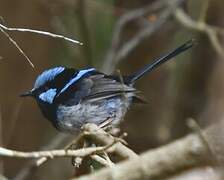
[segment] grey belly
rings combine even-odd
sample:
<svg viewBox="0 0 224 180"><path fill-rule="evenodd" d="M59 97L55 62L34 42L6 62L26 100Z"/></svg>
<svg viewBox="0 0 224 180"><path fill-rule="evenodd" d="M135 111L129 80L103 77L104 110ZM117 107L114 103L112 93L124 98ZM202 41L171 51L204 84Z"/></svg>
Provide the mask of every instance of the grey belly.
<svg viewBox="0 0 224 180"><path fill-rule="evenodd" d="M103 100L99 102L95 103L91 102L83 102L79 104L73 106L69 106L61 105L58 107L57 114L57 122L56 122L59 129L63 131L79 131L82 126L83 125L87 123L94 123L98 125L102 123L107 120L113 121L112 122L112 124L118 124L123 118L131 102L132 97L127 97L129 98L115 98Z"/></svg>

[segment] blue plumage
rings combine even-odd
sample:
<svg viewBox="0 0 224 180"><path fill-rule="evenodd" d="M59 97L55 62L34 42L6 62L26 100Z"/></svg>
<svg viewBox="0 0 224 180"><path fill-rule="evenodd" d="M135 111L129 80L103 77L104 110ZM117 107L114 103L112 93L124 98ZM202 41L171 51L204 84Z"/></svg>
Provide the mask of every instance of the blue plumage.
<svg viewBox="0 0 224 180"><path fill-rule="evenodd" d="M59 130L73 132L80 130L81 126L86 123L94 123L99 125L106 124L117 124L122 120L130 105L134 102L141 102L145 101L137 95L139 92L133 87L134 83L144 75L170 59L192 47L192 41L188 41L176 49L156 60L151 64L147 65L132 75L119 77L120 76L108 75L97 71L93 68L78 70L71 68L62 67L62 66L49 69L40 74L37 78L32 90L22 95L23 96L31 96L35 98L41 110L46 118Z"/></svg>
<svg viewBox="0 0 224 180"><path fill-rule="evenodd" d="M39 99L40 99L45 102L51 104L52 104L54 99L56 95L56 90L57 90L55 87L54 89L50 89L45 92L44 92L39 95Z"/></svg>
<svg viewBox="0 0 224 180"><path fill-rule="evenodd" d="M41 75L40 74L37 78L34 85L34 89L36 89L42 86L48 81L54 80L53 79L54 77L61 73L65 70L65 67L57 67L44 71Z"/></svg>
<svg viewBox="0 0 224 180"><path fill-rule="evenodd" d="M67 88L76 82L85 75L90 72L96 71L95 70L95 68L92 68L88 69L80 70L77 74L76 73L74 77L72 77L72 78L63 88L60 92L59 94L63 93Z"/></svg>

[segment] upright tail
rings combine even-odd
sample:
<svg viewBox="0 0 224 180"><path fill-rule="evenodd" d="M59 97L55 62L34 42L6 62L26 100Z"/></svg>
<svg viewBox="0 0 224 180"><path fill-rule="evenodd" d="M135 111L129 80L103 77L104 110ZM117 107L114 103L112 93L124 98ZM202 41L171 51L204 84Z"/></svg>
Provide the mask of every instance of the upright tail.
<svg viewBox="0 0 224 180"><path fill-rule="evenodd" d="M133 74L128 76L126 80L127 83L128 81L128 84L132 84L136 81L142 77L147 73L151 72L152 71L158 67L165 62L171 59L181 53L187 50L193 46L195 40L191 39L172 51L161 57L152 62L151 64L147 65L138 71Z"/></svg>

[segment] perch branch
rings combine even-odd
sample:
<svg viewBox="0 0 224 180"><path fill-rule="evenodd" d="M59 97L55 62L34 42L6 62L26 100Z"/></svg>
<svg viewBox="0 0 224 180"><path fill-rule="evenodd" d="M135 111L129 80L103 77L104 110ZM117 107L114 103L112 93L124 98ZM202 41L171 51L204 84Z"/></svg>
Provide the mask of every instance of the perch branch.
<svg viewBox="0 0 224 180"><path fill-rule="evenodd" d="M76 180L93 180L100 179L104 180L117 179L127 180L132 179L132 180L147 179L159 179L181 171L190 168L207 165L219 165L224 162L224 154L223 150L224 146L223 139L223 134L224 120L218 123L210 126L204 130L201 130L199 126L191 121L191 126L196 133L193 133L171 143L152 150L147 151L139 156L138 158L130 159L122 162L111 168L105 168L93 174L82 176L80 178L76 178Z"/></svg>
<svg viewBox="0 0 224 180"><path fill-rule="evenodd" d="M112 167L114 164L110 162L109 162L105 159L101 157L98 155L91 155L90 157L94 160L101 164L102 165L106 167Z"/></svg>
<svg viewBox="0 0 224 180"><path fill-rule="evenodd" d="M98 144L103 146L107 146L112 143L113 143L114 139L115 138L111 135L107 133L102 129L97 126L98 125L92 124L87 124L83 126L83 131L85 132L85 136L90 139L91 139L91 141ZM134 158L138 157L138 155L133 151L124 145L120 142L117 142L113 147L113 153L114 153L123 159Z"/></svg>
<svg viewBox="0 0 224 180"><path fill-rule="evenodd" d="M131 180L146 179L161 178L176 172L183 170L183 169L196 166L210 162L208 158L208 151L207 147L199 134L191 134L181 139L159 148L152 150L150 150L144 153L137 158L130 159L126 161L122 162L111 168L105 168L93 174L82 176L80 178L76 178L76 180L92 180L103 179L101 180L118 179L126 180L133 179Z"/></svg>
<svg viewBox="0 0 224 180"><path fill-rule="evenodd" d="M157 178L163 177L190 167L209 164L214 161L212 154L217 156L217 151L218 147L212 150L215 154L211 153L210 147L216 147L216 144L220 145L220 142L215 143L209 137L223 128L224 124L217 124L210 127L204 131L200 131L196 130L197 133L191 134L183 138L166 145L153 150L150 150L138 156L132 151L123 145L119 142L113 145L113 147L108 148L107 143L110 145L117 141L111 139L113 137L97 126L93 124L86 124L83 128L83 132L86 138L92 142L96 143L100 145L106 145L98 148L107 148L107 153L112 151L121 156L127 158L127 160L112 166L98 158L98 162L102 162L100 163L107 167L93 174L80 177L78 180L93 179L104 179L106 180L111 178L114 179L144 179ZM89 155L95 155L97 151L93 151L82 155L78 154L72 154L72 156L76 155L80 156ZM77 152L82 150L70 150L70 152ZM47 157L51 158L52 156L48 154ZM98 149L101 151L103 149Z"/></svg>
<svg viewBox="0 0 224 180"><path fill-rule="evenodd" d="M83 133L79 134L79 135L76 139L71 141L71 142L68 143L68 145L66 145L64 149L67 150L69 149L71 145L78 144L79 142L83 137ZM38 159L37 159L35 164L38 166L40 166L46 162L47 162L48 159L46 157L42 157ZM54 139L57 141L58 138ZM58 146L53 146L56 147Z"/></svg>
<svg viewBox="0 0 224 180"><path fill-rule="evenodd" d="M15 180L19 180L27 178L30 174L31 173L40 166L47 162L50 159L46 157L41 157L36 160L29 162L29 164L18 173L14 179ZM94 138L96 138L96 132L95 132L97 128L83 128L83 132L84 130L85 132L80 133L78 137L70 143L64 148L65 150L69 149L70 146L75 144L76 145L86 136L91 136L90 134L92 133ZM98 132L100 133L104 132L104 134L102 138L99 139L102 139L103 137L103 143L105 146L110 145L110 141L112 143L117 143L113 145L116 146L116 144L121 144L120 142L116 142L121 140L117 140L112 136L108 136L108 140L107 138L107 133L103 130L102 130ZM107 161L109 160L104 160L104 161L98 157L94 156L91 155L90 157L102 164L104 166L111 166L112 162ZM57 146L58 146L58 138L59 140L61 136L55 138L56 142L57 145L51 145L50 147L46 147L43 149L51 149ZM91 127L94 126L94 127L97 125L86 125ZM127 155L128 158L131 155ZM55 142L52 143L55 144ZM123 148L125 149L124 146ZM122 144L121 146L123 146ZM117 153L119 153L118 151ZM108 144L107 142L108 141Z"/></svg>
<svg viewBox="0 0 224 180"><path fill-rule="evenodd" d="M42 151L32 152L24 152L16 151L0 147L0 156L4 157L23 158L38 158L38 160L34 162L31 163L31 169L32 169L39 166L45 162L49 159L55 158L58 157L79 157L84 158L82 157L90 156L90 157L104 166L109 167L113 166L113 164L109 159L98 156L97 153L102 153L105 151L112 152L114 151L124 158L126 157L137 156L135 153L130 150L128 152L128 148L121 144L120 140L119 138L115 138L93 124L88 124L84 126L83 131L80 135L79 138L72 142L78 143L80 139L85 138L89 138L92 136L98 142L103 142L104 145L100 147L90 147L74 150L69 149L67 148L71 145L65 147L65 149L61 150ZM23 173L21 173L20 176L16 176L17 179L21 179L19 178L23 176ZM102 138L97 139L97 136L102 136ZM127 153L126 155L124 154ZM26 172L25 175L27 174Z"/></svg>
<svg viewBox="0 0 224 180"><path fill-rule="evenodd" d="M38 167L44 163L47 162L48 158L44 157L41 158L29 160L26 165L22 167L13 179L15 180L19 180L28 179L29 175L33 173L37 168ZM39 149L42 150L46 150L58 148L66 139L70 139L67 134L57 134L49 143Z"/></svg>
<svg viewBox="0 0 224 180"><path fill-rule="evenodd" d="M83 157L91 155L96 153L101 152L109 148L109 146L104 146L106 147L90 147L82 149L74 150L58 150L42 151L28 152L24 152L7 149L6 148L0 147L0 156L3 157L23 158L39 158L44 157L54 159L52 158L61 157Z"/></svg>

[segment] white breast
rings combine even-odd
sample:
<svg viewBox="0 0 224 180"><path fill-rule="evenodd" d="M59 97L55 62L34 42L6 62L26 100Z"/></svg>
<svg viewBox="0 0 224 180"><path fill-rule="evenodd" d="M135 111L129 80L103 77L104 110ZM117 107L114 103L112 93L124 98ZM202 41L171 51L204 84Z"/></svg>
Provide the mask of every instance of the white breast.
<svg viewBox="0 0 224 180"><path fill-rule="evenodd" d="M86 102L82 102L79 104L73 106L69 106L61 105L58 107L57 114L57 125L61 130L66 131L73 131L78 130L82 127L81 126L87 123L94 123L99 125L100 124L105 121L109 119L111 120L113 124L116 124L120 122L123 118L131 102L131 97L125 99L120 97L121 98L113 98L108 100L108 99L95 103Z"/></svg>

